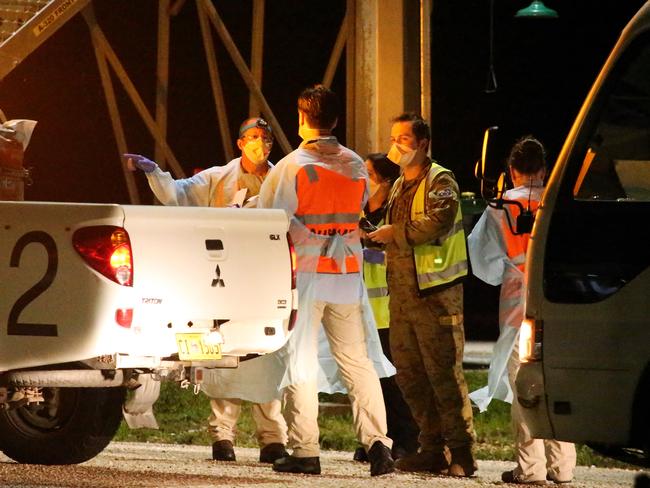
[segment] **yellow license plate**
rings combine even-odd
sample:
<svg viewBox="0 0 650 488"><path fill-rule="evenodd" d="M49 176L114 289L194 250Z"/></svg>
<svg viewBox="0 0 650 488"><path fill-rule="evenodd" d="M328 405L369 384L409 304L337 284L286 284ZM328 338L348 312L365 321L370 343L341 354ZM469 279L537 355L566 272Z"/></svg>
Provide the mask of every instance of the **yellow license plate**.
<svg viewBox="0 0 650 488"><path fill-rule="evenodd" d="M213 345L209 345L204 342L204 334L200 333L176 333L176 340L178 347L179 360L202 360L221 359L221 349L219 344Z"/></svg>

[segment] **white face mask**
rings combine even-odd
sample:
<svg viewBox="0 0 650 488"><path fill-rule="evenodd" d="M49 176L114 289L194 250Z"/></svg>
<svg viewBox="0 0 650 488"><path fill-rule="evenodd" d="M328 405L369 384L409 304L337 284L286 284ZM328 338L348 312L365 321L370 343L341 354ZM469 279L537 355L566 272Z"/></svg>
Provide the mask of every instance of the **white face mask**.
<svg viewBox="0 0 650 488"><path fill-rule="evenodd" d="M387 158L402 168L406 167L411 163L414 158L416 154L416 150L408 146L401 144L394 143L391 147L387 155Z"/></svg>
<svg viewBox="0 0 650 488"><path fill-rule="evenodd" d="M254 140L247 142L244 148L244 153L248 159L256 165L261 165L266 164L267 160L267 154L265 154L265 146L262 137Z"/></svg>
<svg viewBox="0 0 650 488"><path fill-rule="evenodd" d="M377 193L381 186L380 184L375 182L371 179L369 179L369 198L373 197Z"/></svg>

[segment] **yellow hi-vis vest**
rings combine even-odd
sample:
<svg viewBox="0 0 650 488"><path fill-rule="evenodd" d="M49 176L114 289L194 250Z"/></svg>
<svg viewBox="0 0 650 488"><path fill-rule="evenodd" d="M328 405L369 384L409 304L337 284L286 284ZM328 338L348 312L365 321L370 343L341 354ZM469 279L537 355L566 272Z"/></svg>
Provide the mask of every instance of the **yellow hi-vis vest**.
<svg viewBox="0 0 650 488"><path fill-rule="evenodd" d="M376 256L382 255L383 259L382 263L376 262L370 262L364 259L363 268L364 280L367 290L369 302L371 306L375 320L378 329L389 328L389 298L386 274L386 269L385 256L383 251L378 249L371 248L369 249L364 249L364 257L368 252L377 254Z"/></svg>
<svg viewBox="0 0 650 488"><path fill-rule="evenodd" d="M467 253L465 235L463 227L461 208L459 204L455 218L453 228L448 236L442 240L438 239L432 242L414 246L414 256L418 287L420 291L451 283L467 275L468 271ZM411 221L422 220L425 214L425 201L426 197L425 190L427 181L433 181L438 174L444 171L449 171L436 163L432 163L429 172L419 185L411 205Z"/></svg>

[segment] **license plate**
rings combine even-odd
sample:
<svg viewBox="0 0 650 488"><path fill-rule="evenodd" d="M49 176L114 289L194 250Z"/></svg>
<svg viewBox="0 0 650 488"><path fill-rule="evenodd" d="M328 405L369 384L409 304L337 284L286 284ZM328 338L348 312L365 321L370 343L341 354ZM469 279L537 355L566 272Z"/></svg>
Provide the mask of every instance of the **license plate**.
<svg viewBox="0 0 650 488"><path fill-rule="evenodd" d="M178 347L179 360L202 360L221 359L221 349L219 344L213 345L209 345L204 342L204 334L200 333L176 333L176 340Z"/></svg>

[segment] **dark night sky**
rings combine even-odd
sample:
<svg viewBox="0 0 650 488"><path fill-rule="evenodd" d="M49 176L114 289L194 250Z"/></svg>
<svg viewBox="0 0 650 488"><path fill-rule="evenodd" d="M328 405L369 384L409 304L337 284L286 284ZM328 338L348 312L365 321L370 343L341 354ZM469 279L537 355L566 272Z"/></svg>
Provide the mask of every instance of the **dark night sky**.
<svg viewBox="0 0 650 488"><path fill-rule="evenodd" d="M584 97L624 25L643 2L635 0L609 2L547 0L545 4L560 12L556 20L521 20L512 15L530 2L495 0L495 67L499 90L493 94L484 93L488 70L489 0L435 1L432 22L432 155L456 172L463 190L476 190L471 169L479 154L482 132L488 125L499 125L502 145L509 145L516 137L531 132L546 143L551 162L557 154ZM0 106L9 118L31 118L39 120L25 162L34 168L34 185L26 190L27 199L42 200L127 203L128 196L117 162L117 153L98 76L96 64L85 22L78 15L0 83ZM297 145L295 97L304 86L320 81L345 10L345 1L307 2L299 0L269 0L267 5L263 91L293 145ZM172 34L169 142L187 172L224 161L193 1L187 3L179 16L172 20ZM156 13L156 0L94 0L99 22L149 107L153 110ZM247 113L248 98L245 86L218 40L218 56L232 135ZM244 57L249 58L251 1L218 2L218 9ZM125 120L129 150L151 155L154 145L125 95L120 92L120 108ZM333 87L344 95L344 70L340 68ZM148 195L143 178L138 179L143 195ZM278 160L283 154L275 148L271 159ZM344 140L344 127L339 127L338 136Z"/></svg>
<svg viewBox="0 0 650 488"><path fill-rule="evenodd" d="M493 125L499 126L497 141L503 157L516 138L531 133L546 144L549 163L553 163L589 89L624 26L644 2L631 0L598 2L546 0L544 4L560 13L558 19L523 19L513 17L517 10L528 5L528 1L495 1L494 48L494 62L498 88L494 94L485 94L489 62L489 0L475 0L459 2L434 2L433 35L433 98L432 118L434 155L454 169L465 189L477 191L479 186L472 177L473 165L479 155L483 129Z"/></svg>

